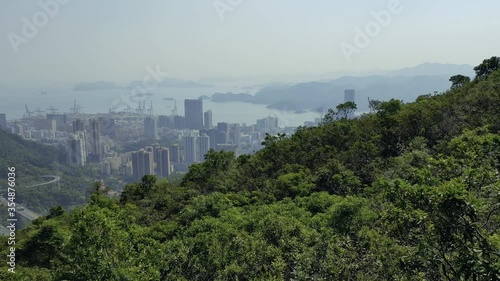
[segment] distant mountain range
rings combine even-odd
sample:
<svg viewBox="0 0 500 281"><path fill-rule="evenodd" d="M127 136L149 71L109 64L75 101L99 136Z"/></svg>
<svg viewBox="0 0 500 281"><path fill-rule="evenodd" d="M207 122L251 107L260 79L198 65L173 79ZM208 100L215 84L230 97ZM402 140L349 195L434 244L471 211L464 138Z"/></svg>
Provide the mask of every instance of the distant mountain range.
<svg viewBox="0 0 500 281"><path fill-rule="evenodd" d="M445 64L433 63L427 62L413 67L405 68L398 70L389 72L385 75L390 76L418 76L441 75L447 75L452 76L458 74L469 76L474 76L475 74L472 65L462 64L463 65L449 64Z"/></svg>
<svg viewBox="0 0 500 281"><path fill-rule="evenodd" d="M383 75L373 75L360 77L348 76L328 81L299 83L291 85L278 84L264 87L254 95L244 93L238 94L228 93L224 94L216 93L211 98L211 102L244 102L260 104L266 104L270 108L282 110L297 111L332 108L343 102L345 89L356 89L356 102L360 111L368 110L368 99L388 100L392 98L399 99L407 102L414 101L418 96L435 92L443 92L450 88L449 78L454 75L459 74L474 76L473 65L462 65L426 63L414 67L388 72Z"/></svg>
<svg viewBox="0 0 500 281"><path fill-rule="evenodd" d="M255 95L244 93L216 93L209 97L205 96L202 98L216 102L240 102L262 104L274 109L294 111L314 110L318 108L332 108L343 102L343 94L345 89L356 89L356 102L360 111L368 110L368 99L387 100L393 98L400 99L406 102L414 101L418 96L429 93L446 91L450 86L449 78L454 75L461 74L468 76L474 76L473 66L465 65L430 63L424 63L416 66L393 71L383 72L377 75L357 76L346 76L331 80L313 81L294 84L280 84L256 85L243 88L244 91L252 89L260 89ZM121 89L129 89L143 85L143 81L133 81L125 86L120 86L112 82L103 81L95 82L80 82L74 86L74 91L91 91ZM213 86L208 84L172 78L161 80L157 87L190 88L208 88Z"/></svg>
<svg viewBox="0 0 500 281"><path fill-rule="evenodd" d="M209 98L213 102L246 102L253 103L255 99L255 96L245 93L235 94L231 92L227 93L216 93Z"/></svg>
<svg viewBox="0 0 500 281"><path fill-rule="evenodd" d="M89 91L106 90L110 90L122 88L122 87L117 86L115 83L107 81L98 81L94 82L80 82L74 85L73 91Z"/></svg>

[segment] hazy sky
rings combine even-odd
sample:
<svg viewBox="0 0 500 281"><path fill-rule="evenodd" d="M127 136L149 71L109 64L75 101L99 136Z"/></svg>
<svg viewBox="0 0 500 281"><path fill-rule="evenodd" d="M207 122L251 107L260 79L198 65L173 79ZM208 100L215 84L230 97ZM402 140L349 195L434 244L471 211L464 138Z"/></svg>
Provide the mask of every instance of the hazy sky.
<svg viewBox="0 0 500 281"><path fill-rule="evenodd" d="M445 0L401 0L396 14L375 33L366 46L355 45L356 26L362 30L374 19L372 13L388 9L389 0L364 0L350 1L328 0L144 0L71 0L66 4L58 4L59 10L44 23L43 10L38 1L16 0L0 0L0 83L17 84L32 82L66 81L71 82L104 80L119 82L141 79L146 73L145 67L160 65L162 70L177 78L196 79L206 77L281 74L320 73L402 68L428 62L467 64L477 65L482 59L498 54L500 47L500 0L469 1ZM39 31L23 34L23 16L31 23L38 20ZM349 62L340 48L342 41L358 49ZM221 9L217 12L215 4Z"/></svg>

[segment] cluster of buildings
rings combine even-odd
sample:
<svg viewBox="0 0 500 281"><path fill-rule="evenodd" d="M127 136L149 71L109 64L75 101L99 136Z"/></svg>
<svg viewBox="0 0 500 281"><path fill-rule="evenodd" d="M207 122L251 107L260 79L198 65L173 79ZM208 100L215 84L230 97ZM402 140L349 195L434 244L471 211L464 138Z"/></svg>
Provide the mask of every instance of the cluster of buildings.
<svg viewBox="0 0 500 281"><path fill-rule="evenodd" d="M68 160L70 164L84 166L87 161L99 163L103 160L106 151L106 147L101 140L101 131L99 119L89 119L89 126L90 130L85 130L85 126L83 120L77 119L72 122L73 133L69 135L68 144Z"/></svg>
<svg viewBox="0 0 500 281"><path fill-rule="evenodd" d="M165 178L169 176L172 172L171 159L170 149L156 145L153 146L149 146L142 149L131 154L132 166L132 174L135 180L138 181L145 175L155 175L161 178Z"/></svg>
<svg viewBox="0 0 500 281"><path fill-rule="evenodd" d="M267 133L278 132L278 117L268 117L258 120L256 125L237 124L222 122L213 125L213 114L211 110L203 111L203 100L185 100L185 115L162 115L158 116L132 113L74 114L51 114L31 116L8 122L5 114L0 114L0 128L21 136L25 139L39 142L48 145L63 146L67 149L68 163L76 166L99 165L102 176L114 175L132 180L138 180L148 173L163 177L167 177L173 173L182 173L187 171L190 164L204 162L205 155L210 149L232 151L237 154L244 153L252 153L262 148L261 143ZM145 147L130 151L125 148L145 143Z"/></svg>
<svg viewBox="0 0 500 281"><path fill-rule="evenodd" d="M51 114L31 116L8 123L5 114L0 114L0 128L21 136L26 139L40 142L50 145L66 146L68 154L68 164L83 166L93 163L100 166L101 174L105 176L113 175L139 181L144 175L153 174L163 178L173 174L187 172L189 165L204 161L206 153L212 149L216 151L231 151L237 154L252 154L262 148L262 142L268 134L286 133L291 134L297 128L280 128L278 117L270 116L258 120L252 125L222 122L213 125L213 114L211 110L203 111L203 99L185 99L184 104L185 111L183 116L175 114L154 116L151 112L113 112L98 114L87 114L76 112L65 114ZM345 90L345 101L354 101L355 95L354 90ZM308 126L316 125L320 120L304 124ZM354 111L348 113L350 118L354 118Z"/></svg>

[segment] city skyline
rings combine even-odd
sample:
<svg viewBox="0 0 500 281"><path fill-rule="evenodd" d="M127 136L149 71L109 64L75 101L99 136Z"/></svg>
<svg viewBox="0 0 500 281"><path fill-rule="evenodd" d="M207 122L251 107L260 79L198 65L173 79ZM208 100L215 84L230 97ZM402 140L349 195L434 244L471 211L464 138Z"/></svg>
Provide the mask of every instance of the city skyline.
<svg viewBox="0 0 500 281"><path fill-rule="evenodd" d="M168 177L173 173L186 173L190 165L204 162L206 154L211 150L232 152L237 156L243 154L252 154L263 148L262 143L268 134L286 133L292 134L296 127L280 127L277 116L269 116L255 120L254 124L243 124L229 120L212 124L212 110L203 111L203 99L185 99L185 115L172 115L177 112L172 111L170 115L155 115L153 110L138 110L134 112L111 112L99 114L87 114L83 112L34 114L27 111L23 118L7 122L7 130L28 140L62 145L66 147L68 164L76 166L98 165L101 175L121 176L125 180L139 180L145 175L155 175L159 177ZM305 122L305 126L317 126L321 121L317 117L315 121ZM140 148L124 150L124 147L134 146L137 142L146 145ZM4 113L0 117L5 117Z"/></svg>

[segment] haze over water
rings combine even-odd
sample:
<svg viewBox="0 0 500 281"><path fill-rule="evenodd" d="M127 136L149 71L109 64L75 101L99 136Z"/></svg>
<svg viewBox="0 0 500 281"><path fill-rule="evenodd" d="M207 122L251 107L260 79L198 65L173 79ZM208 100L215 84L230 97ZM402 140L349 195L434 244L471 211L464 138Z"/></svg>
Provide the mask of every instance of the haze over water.
<svg viewBox="0 0 500 281"><path fill-rule="evenodd" d="M131 98L130 89L124 89L89 91L75 91L71 88L63 89L44 89L48 95L42 95L39 88L29 88L6 90L9 94L5 96L5 102L11 106L3 108L9 120L22 118L25 111L25 103L31 111L38 109L51 113L47 109L52 106L57 109L59 113L68 113L76 100L78 105L83 106L81 113L107 113L112 106L119 105L122 100L132 108L133 113L138 105L137 100L146 101L146 109L150 108L150 102L153 101L154 115L171 115L174 104L172 100L167 100L163 98L174 98L177 103L177 111L178 115L184 115L184 99L196 99L203 95L211 96L215 92L225 93L231 91L239 93L244 91L235 86L225 86L200 88L158 88L152 92L155 96L135 97ZM266 108L266 105L236 102L226 103L216 103L205 100L203 106L204 111L212 109L214 122L221 122L255 124L256 120L269 116L277 116L282 127L288 126L293 127L302 125L307 121L312 121L321 116L317 113L311 112L299 114ZM124 111L125 106L121 106L116 111Z"/></svg>

